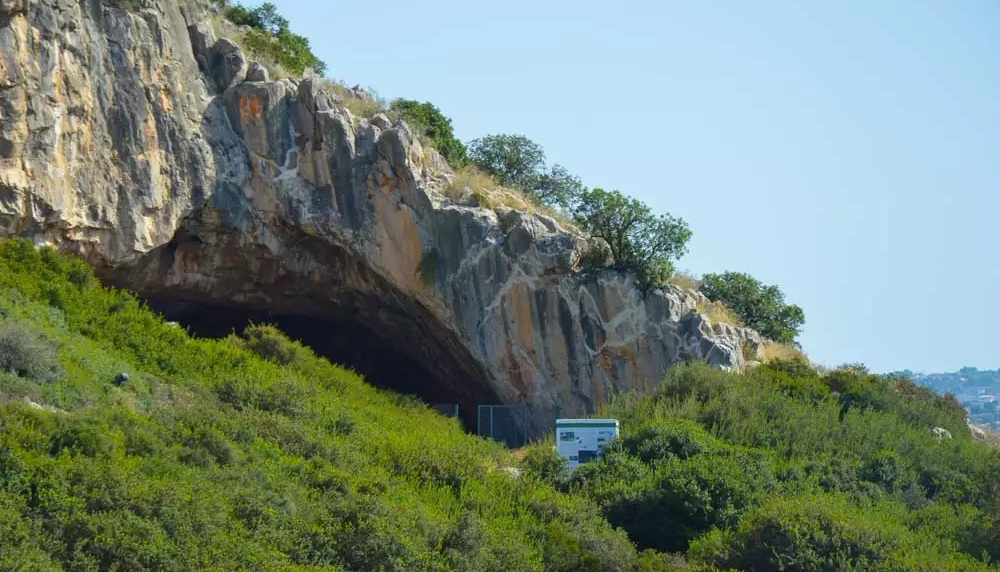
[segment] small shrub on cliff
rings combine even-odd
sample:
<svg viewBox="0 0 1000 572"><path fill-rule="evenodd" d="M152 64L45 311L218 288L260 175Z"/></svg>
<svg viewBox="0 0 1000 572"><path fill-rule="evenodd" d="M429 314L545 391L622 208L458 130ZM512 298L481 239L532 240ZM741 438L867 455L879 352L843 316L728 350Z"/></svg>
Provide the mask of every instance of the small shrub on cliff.
<svg viewBox="0 0 1000 572"><path fill-rule="evenodd" d="M466 146L454 136L451 120L445 116L439 109L429 102L420 103L412 100L398 99L392 102L390 108L397 113L406 122L429 140L432 145L451 166L456 167L463 165L468 159Z"/></svg>
<svg viewBox="0 0 1000 572"><path fill-rule="evenodd" d="M276 7L270 3L265 3L255 8L251 9L238 3L234 5L226 4L224 10L227 19L238 26L247 26L251 29L242 38L243 45L252 56L274 62L295 75L301 75L306 68L311 68L319 75L324 75L327 65L312 52L308 39L290 31L288 21L278 13Z"/></svg>
<svg viewBox="0 0 1000 572"><path fill-rule="evenodd" d="M321 77L320 82L327 91L340 97L341 105L349 110L355 119L371 118L379 113L386 113L392 121L397 113L390 108L390 103L373 88L359 89L357 85L351 89L344 81Z"/></svg>
<svg viewBox="0 0 1000 572"><path fill-rule="evenodd" d="M669 280L669 283L683 289L697 292L700 290L701 280L696 276L686 272L677 271L673 273Z"/></svg>
<svg viewBox="0 0 1000 572"><path fill-rule="evenodd" d="M708 317L714 323L721 323L739 327L744 325L739 317L723 303L716 301L711 301L707 303L700 301L696 303L698 312Z"/></svg>
<svg viewBox="0 0 1000 572"><path fill-rule="evenodd" d="M760 360L765 363L775 360L800 360L808 363L808 358L800 349L790 344L771 342L764 345L761 352L762 354Z"/></svg>
<svg viewBox="0 0 1000 572"><path fill-rule="evenodd" d="M803 311L799 306L786 304L784 300L784 295L777 286L766 285L745 273L727 272L719 274L706 274L702 279L701 292L710 299L724 304L738 315L746 326L752 328L767 338L776 342L790 344L794 342L805 320Z"/></svg>
<svg viewBox="0 0 1000 572"><path fill-rule="evenodd" d="M578 230L574 222L562 212L550 206L542 204L518 189L501 186L496 179L472 163L466 163L457 168L449 184L443 189L445 195L463 204L470 204L483 208L495 210L506 208L529 213L539 213L553 218L565 228Z"/></svg>
<svg viewBox="0 0 1000 572"><path fill-rule="evenodd" d="M611 252L613 269L635 273L642 291L660 288L673 273L673 262L686 253L686 245L692 234L684 220L667 215L654 215L648 206L634 198L630 198L615 190L607 191L597 188L580 193L574 215L579 225L595 239L603 241Z"/></svg>

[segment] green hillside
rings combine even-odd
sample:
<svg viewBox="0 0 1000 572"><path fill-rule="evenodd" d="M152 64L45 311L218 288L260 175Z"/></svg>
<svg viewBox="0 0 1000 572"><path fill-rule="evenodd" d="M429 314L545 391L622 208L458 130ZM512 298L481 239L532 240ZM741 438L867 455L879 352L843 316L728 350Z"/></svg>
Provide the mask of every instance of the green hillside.
<svg viewBox="0 0 1000 572"><path fill-rule="evenodd" d="M591 503L496 470L508 454L498 445L462 433L457 421L432 413L425 406L370 387L355 374L329 364L267 328L256 328L246 339L197 340L158 319L127 294L100 288L86 267L20 241L0 242L0 365L4 371L0 387L0 570L355 570L503 570L635 570L636 554L623 534L612 531ZM56 412L34 407L24 400L60 409ZM116 383L120 373L128 373L128 382Z"/></svg>
<svg viewBox="0 0 1000 572"><path fill-rule="evenodd" d="M988 559L1000 556L1000 535L993 520L1000 503L1000 453L970 438L960 405L913 384L846 368L820 376L795 362L777 362L740 376L694 364L674 369L654 396L624 395L601 413L622 419L624 435L604 459L568 475L548 442L529 448L523 462L496 444L463 433L457 421L436 414L420 403L376 389L348 370L330 364L265 325L225 340L200 340L152 315L132 295L100 287L86 266L20 240L0 241L0 570L152 570L537 571L776 570L988 570ZM954 438L940 441L930 435L931 427L946 427ZM520 464L527 470L518 480L499 468Z"/></svg>

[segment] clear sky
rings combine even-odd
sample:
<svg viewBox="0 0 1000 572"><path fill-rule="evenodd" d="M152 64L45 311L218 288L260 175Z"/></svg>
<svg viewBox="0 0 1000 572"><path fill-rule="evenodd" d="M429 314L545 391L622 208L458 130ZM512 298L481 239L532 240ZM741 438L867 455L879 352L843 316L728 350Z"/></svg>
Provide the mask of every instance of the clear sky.
<svg viewBox="0 0 1000 572"><path fill-rule="evenodd" d="M616 188L689 222L694 233L689 253L677 266L692 272L744 271L782 288L788 301L802 306L808 319L800 340L810 357L827 366L861 361L877 372L905 369L927 372L1000 367L1000 2L994 0L764 1L512 0L501 2L382 0L373 3L276 0L294 31L307 36L332 77L374 88L383 96L431 101L450 117L463 142L488 133L520 133L544 146L550 163L561 163L593 187Z"/></svg>

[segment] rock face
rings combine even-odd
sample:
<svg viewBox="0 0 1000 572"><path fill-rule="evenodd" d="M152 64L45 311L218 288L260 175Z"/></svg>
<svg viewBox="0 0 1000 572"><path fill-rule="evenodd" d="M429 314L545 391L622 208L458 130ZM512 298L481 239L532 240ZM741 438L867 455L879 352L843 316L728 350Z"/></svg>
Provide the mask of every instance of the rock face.
<svg viewBox="0 0 1000 572"><path fill-rule="evenodd" d="M566 416L588 413L616 391L653 388L667 367L682 360L704 359L719 367L741 369L746 348L755 353L762 340L752 331L711 324L695 311L696 297L676 288L640 296L631 278L610 271L590 276L577 272L581 239L549 217L507 210L494 211L454 204L440 192L452 175L435 151L422 148L406 125L381 115L368 120L354 119L316 79L268 81L266 70L246 57L234 41L215 36L201 7L162 0L145 0L135 13L99 3L68 3L63 0L0 0L0 234L27 236L85 256L104 279L149 297L210 307L246 308L356 321L423 366L427 383L448 390L467 412L484 403L528 404L532 435L548 430L557 411Z"/></svg>

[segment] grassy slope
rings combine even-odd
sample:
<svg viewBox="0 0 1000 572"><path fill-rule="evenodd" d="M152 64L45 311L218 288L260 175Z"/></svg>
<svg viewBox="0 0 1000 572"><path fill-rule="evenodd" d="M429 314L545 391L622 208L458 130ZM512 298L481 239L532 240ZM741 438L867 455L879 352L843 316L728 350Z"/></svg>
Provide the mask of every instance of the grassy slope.
<svg viewBox="0 0 1000 572"><path fill-rule="evenodd" d="M0 367L21 374L0 373L0 570L467 570L640 571L675 570L679 560L662 553L684 553L691 566L754 570L846 570L986 570L973 556L999 556L1000 452L970 439L958 404L908 384L845 369L819 375L805 367L781 362L740 376L697 365L675 368L653 396L624 395L600 413L622 419L624 436L603 459L567 478L552 455L551 439L524 452L523 461L494 444L462 433L457 423L398 396L369 387L356 375L326 362L266 326L227 340L195 340L151 314L127 294L101 289L84 266L17 240L0 242ZM528 469L518 481L495 468L518 462ZM928 435L934 425L948 428L955 439L938 442ZM114 382L122 371L130 375L125 384Z"/></svg>
<svg viewBox="0 0 1000 572"><path fill-rule="evenodd" d="M507 461L507 453L495 444L463 434L457 423L416 404L366 385L359 376L328 363L263 327L249 340L197 340L154 316L128 295L99 287L85 267L19 241L0 242L0 306L6 339L15 341L0 347L16 361L46 360L38 347L56 347L59 372L49 375L45 366L23 369L36 380L3 373L0 391L0 569L47 570L631 570L636 564L636 553L623 534L611 530L592 503L492 469ZM114 382L121 371L131 378L122 387ZM24 399L65 411L39 410Z"/></svg>

